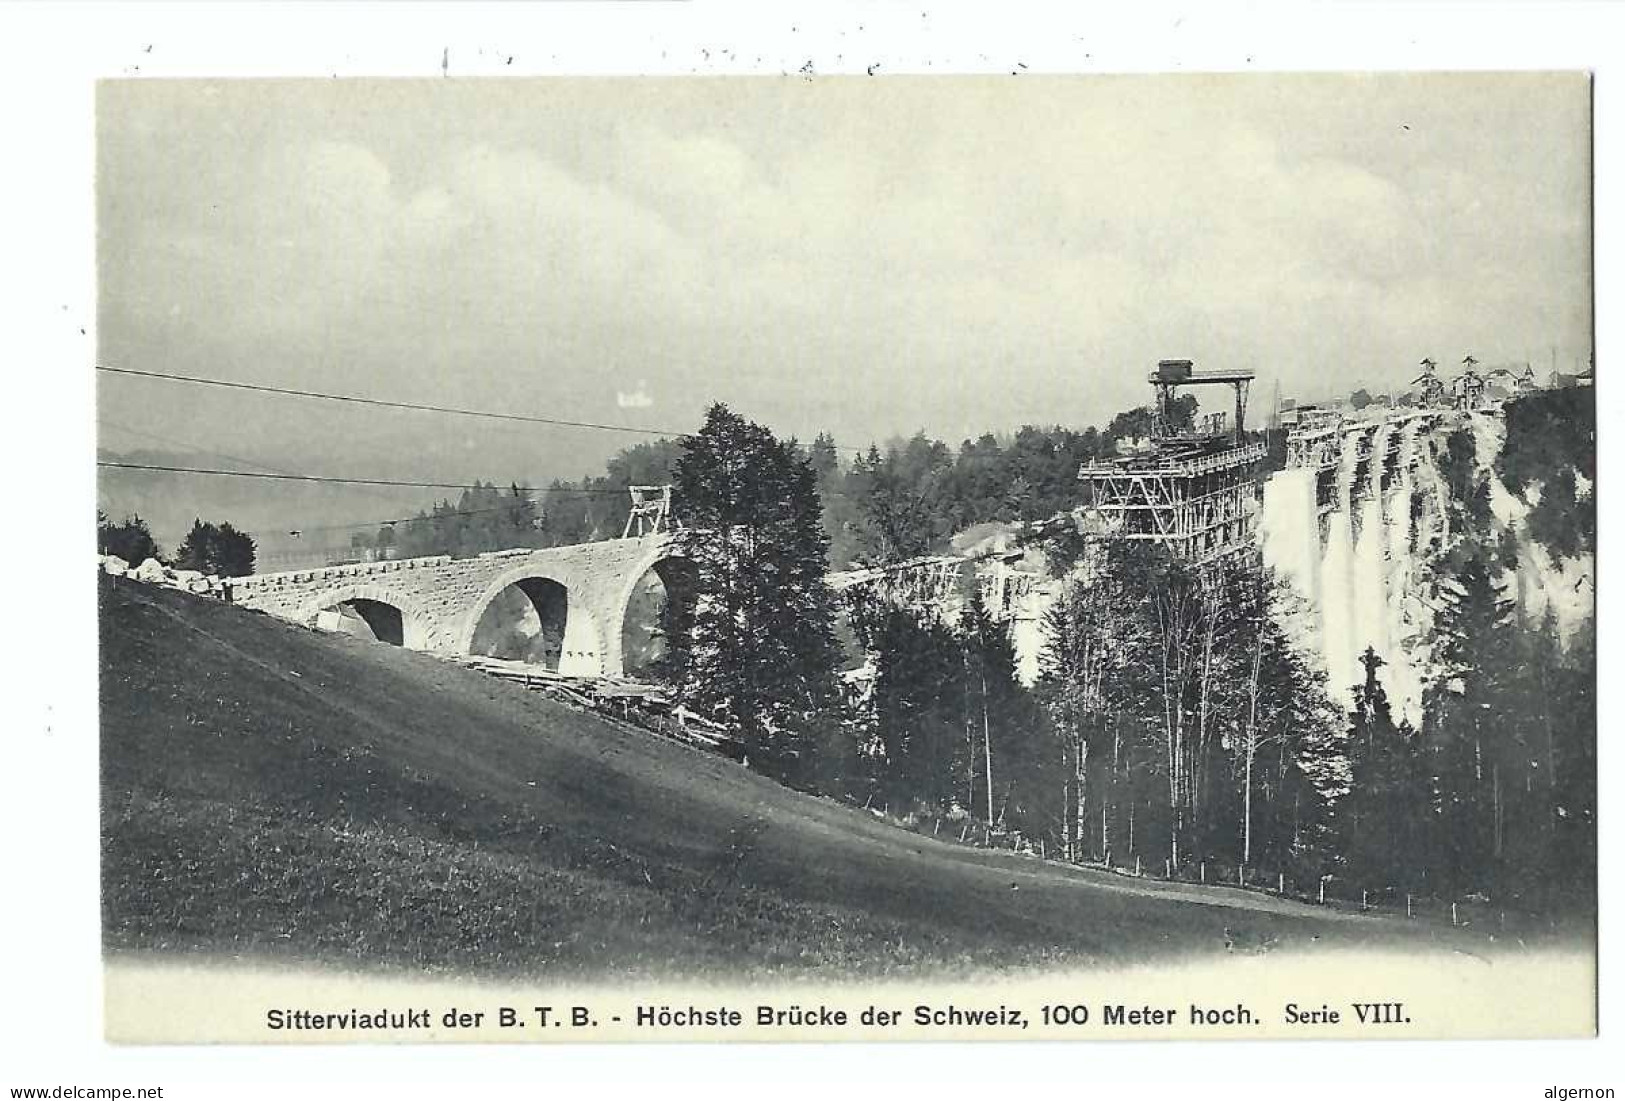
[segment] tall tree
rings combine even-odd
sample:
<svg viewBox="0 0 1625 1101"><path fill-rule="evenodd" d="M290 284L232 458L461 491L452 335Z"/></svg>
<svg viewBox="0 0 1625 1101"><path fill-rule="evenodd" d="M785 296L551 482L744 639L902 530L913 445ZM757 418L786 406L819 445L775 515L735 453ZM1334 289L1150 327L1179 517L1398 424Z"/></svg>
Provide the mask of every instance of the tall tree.
<svg viewBox="0 0 1625 1101"><path fill-rule="evenodd" d="M995 620L984 602L979 585L974 587L959 620L965 682L961 696L968 703L970 764L969 776L980 785L980 800L973 791L969 806L986 817L990 825L1034 833L1046 831L1059 804L1047 779L1056 746L1039 702L1018 676L1014 643L1007 625Z"/></svg>
<svg viewBox="0 0 1625 1101"><path fill-rule="evenodd" d="M1417 888L1424 885L1429 864L1428 831L1432 816L1431 794L1419 738L1407 723L1396 723L1379 672L1385 663L1372 647L1367 647L1360 659L1365 678L1355 687L1347 744L1351 775L1350 791L1338 807L1349 871L1363 886Z"/></svg>
<svg viewBox="0 0 1625 1101"><path fill-rule="evenodd" d="M1203 600L1196 578L1162 549L1149 544L1112 540L1078 544L1064 534L1053 543L1059 560L1073 563L1068 591L1050 621L1040 683L1067 767L1066 848L1080 858L1090 850L1126 854L1166 845L1171 863L1185 858L1194 836L1191 808L1197 804L1193 791Z"/></svg>
<svg viewBox="0 0 1625 1101"><path fill-rule="evenodd" d="M684 439L674 472L676 506L687 526L679 537L682 551L694 564L697 599L687 637L669 640L687 701L697 709L731 725L742 734L752 761L779 777L801 781L813 773L812 752L834 718L839 701L833 598L826 584L828 541L822 526L815 474L807 460L764 428L718 404L711 406L701 431Z"/></svg>
<svg viewBox="0 0 1625 1101"><path fill-rule="evenodd" d="M904 608L891 608L882 613L873 638L876 672L873 700L876 731L882 752L878 772L879 787L891 804L923 803L940 809L956 802L970 806L973 783L959 784L970 768L968 708L964 693L962 652L952 631L935 616Z"/></svg>
<svg viewBox="0 0 1625 1101"><path fill-rule="evenodd" d="M174 564L177 568L194 570L222 577L246 576L254 572L256 548L252 537L233 528L230 523L212 524L195 518L193 527L177 551Z"/></svg>
<svg viewBox="0 0 1625 1101"><path fill-rule="evenodd" d="M950 522L946 487L953 460L944 444L918 433L901 446L891 445L883 456L874 446L855 463L854 472L865 491L862 500L864 524L862 543L867 557L875 561L900 561L924 555L949 532Z"/></svg>
<svg viewBox="0 0 1625 1101"><path fill-rule="evenodd" d="M1047 615L1039 685L1061 756L1061 847L1070 859L1082 859L1088 848L1092 760L1102 778L1093 785L1102 803L1100 821L1109 822L1109 804L1115 801L1124 719L1148 709L1128 656L1136 650L1144 625L1144 606L1129 582L1137 568L1138 548L1115 542L1090 549L1055 547L1056 559L1076 562L1060 597ZM1100 849L1110 846L1103 828Z"/></svg>
<svg viewBox="0 0 1625 1101"><path fill-rule="evenodd" d="M121 523L115 523L98 509L97 516L97 540L99 553L118 557L132 566L138 566L149 558L160 558L160 550L145 521L138 515L130 515Z"/></svg>
<svg viewBox="0 0 1625 1101"><path fill-rule="evenodd" d="M1318 876L1334 861L1338 841L1332 832L1335 805L1351 788L1342 717L1329 696L1325 672L1319 661L1299 648L1287 626L1298 613L1295 594L1266 571L1261 580L1269 613L1257 621L1258 634L1253 655L1256 665L1247 672L1256 679L1248 685L1239 749L1251 758L1251 767L1237 770L1241 781L1253 795L1244 799L1241 858L1247 863Z"/></svg>
<svg viewBox="0 0 1625 1101"><path fill-rule="evenodd" d="M1439 871L1460 886L1476 889L1490 883L1503 856L1511 761L1527 757L1517 724L1504 720L1509 710L1509 678L1515 662L1512 605L1497 574L1492 551L1466 544L1458 548L1459 572L1440 588L1445 603L1435 622L1437 655L1444 672L1424 694L1424 729L1431 750L1439 803Z"/></svg>
<svg viewBox="0 0 1625 1101"><path fill-rule="evenodd" d="M1204 676L1204 662L1210 649L1206 640L1208 601L1197 576L1164 551L1140 577L1148 592L1151 626L1150 670L1156 684L1169 816L1169 860L1175 868L1189 855L1199 798L1197 756L1202 747L1202 712L1193 705Z"/></svg>

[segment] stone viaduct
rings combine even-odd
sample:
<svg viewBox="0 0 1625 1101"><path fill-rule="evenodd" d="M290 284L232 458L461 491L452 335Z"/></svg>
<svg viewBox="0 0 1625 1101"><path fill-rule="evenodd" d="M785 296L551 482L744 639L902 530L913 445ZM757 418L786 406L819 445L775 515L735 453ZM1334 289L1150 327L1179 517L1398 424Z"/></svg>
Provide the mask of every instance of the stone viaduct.
<svg viewBox="0 0 1625 1101"><path fill-rule="evenodd" d="M528 597L541 623L563 634L557 661L558 672L575 675L622 675L626 670L622 631L638 584L653 571L666 585L684 562L667 533L550 548L498 551L464 559L441 556L373 562L249 576L229 581L226 596L232 602L308 626L336 626L339 612L346 608L363 619L377 638L413 649L455 656L470 655L482 616L497 598L513 587Z"/></svg>

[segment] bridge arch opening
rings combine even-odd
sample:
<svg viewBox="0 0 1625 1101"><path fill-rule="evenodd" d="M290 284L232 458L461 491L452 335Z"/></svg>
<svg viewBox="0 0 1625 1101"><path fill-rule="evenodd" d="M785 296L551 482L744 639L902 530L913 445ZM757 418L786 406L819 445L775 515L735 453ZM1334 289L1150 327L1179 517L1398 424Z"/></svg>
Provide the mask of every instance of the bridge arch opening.
<svg viewBox="0 0 1625 1101"><path fill-rule="evenodd" d="M545 577L524 577L509 583L494 595L481 611L475 623L469 647L469 653L508 660L521 661L558 671L565 655L567 633L573 612L568 589L558 581Z"/></svg>
<svg viewBox="0 0 1625 1101"><path fill-rule="evenodd" d="M405 646L405 620L402 612L398 607L382 601L357 597L342 601L321 612L326 628L357 637L396 646Z"/></svg>
<svg viewBox="0 0 1625 1101"><path fill-rule="evenodd" d="M620 622L622 668L624 675L634 678L658 679L669 672L666 660L670 652L670 638L689 629L697 599L698 579L696 567L689 558L669 557L657 560L632 582Z"/></svg>

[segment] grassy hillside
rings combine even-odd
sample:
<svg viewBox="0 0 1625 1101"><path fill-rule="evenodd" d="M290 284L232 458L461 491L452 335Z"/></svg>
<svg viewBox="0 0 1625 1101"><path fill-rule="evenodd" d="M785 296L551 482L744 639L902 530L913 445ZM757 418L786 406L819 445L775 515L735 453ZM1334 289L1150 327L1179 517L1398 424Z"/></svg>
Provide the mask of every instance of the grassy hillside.
<svg viewBox="0 0 1625 1101"><path fill-rule="evenodd" d="M436 971L631 976L955 973L990 966L1134 962L1164 956L1400 940L1420 947L1443 932L1220 890L1147 884L934 841L895 829L862 812L788 791L734 764L607 724L510 685L422 655L342 636L319 635L236 607L103 576L101 625L104 932L107 948L287 957Z"/></svg>

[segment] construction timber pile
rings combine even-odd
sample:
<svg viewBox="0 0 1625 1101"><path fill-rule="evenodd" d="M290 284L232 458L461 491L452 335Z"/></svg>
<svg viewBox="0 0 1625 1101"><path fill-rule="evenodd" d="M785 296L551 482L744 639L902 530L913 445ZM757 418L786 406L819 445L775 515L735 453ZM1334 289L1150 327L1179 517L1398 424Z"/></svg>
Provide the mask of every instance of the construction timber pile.
<svg viewBox="0 0 1625 1101"><path fill-rule="evenodd" d="M1077 476L1084 487L1083 521L1097 536L1160 542L1182 559L1200 565L1255 548L1260 496L1260 474L1265 444L1248 440L1243 426L1252 371L1197 371L1189 359L1162 360L1149 378L1157 397L1152 433L1146 448L1109 462L1084 465ZM1231 386L1234 391L1234 425L1227 427L1225 412L1210 413L1187 425L1179 415L1178 391L1188 386Z"/></svg>
<svg viewBox="0 0 1625 1101"><path fill-rule="evenodd" d="M558 702L688 746L739 759L743 757L743 746L729 729L682 706L665 686L623 678L561 674L540 665L475 655L457 659L459 664L541 693Z"/></svg>

